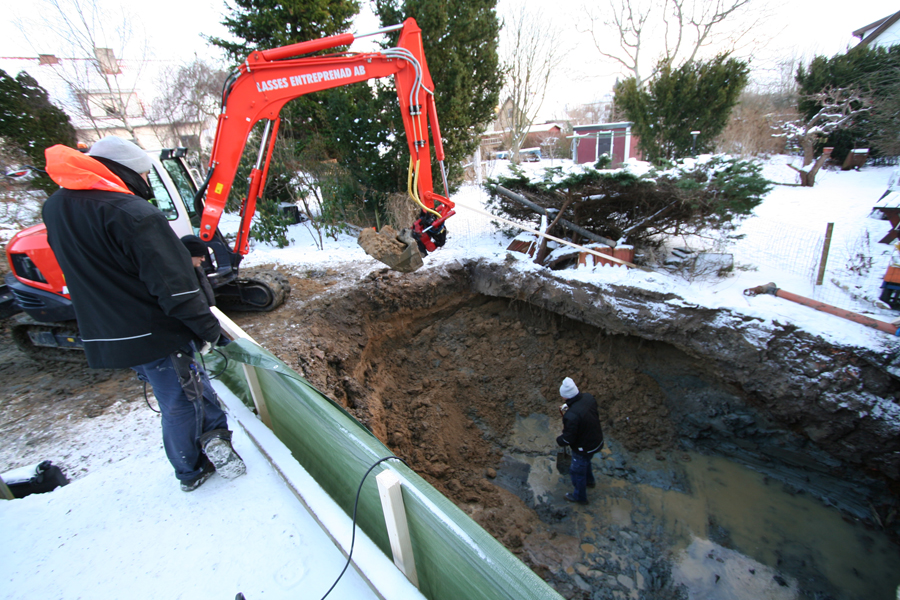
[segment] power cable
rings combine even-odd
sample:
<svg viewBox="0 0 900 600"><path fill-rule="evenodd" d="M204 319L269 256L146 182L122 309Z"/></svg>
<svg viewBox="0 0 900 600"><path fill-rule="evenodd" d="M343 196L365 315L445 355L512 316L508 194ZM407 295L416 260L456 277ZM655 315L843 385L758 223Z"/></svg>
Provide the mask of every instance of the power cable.
<svg viewBox="0 0 900 600"><path fill-rule="evenodd" d="M363 485L367 477L376 466L385 461L392 459L398 460L409 467L405 460L397 456L391 455L380 459L370 466L364 475L357 490L352 519L352 536L350 548L345 565L335 581L325 594L323 595L321 600L324 600L331 593L346 571L351 562L355 541L358 502Z"/></svg>
<svg viewBox="0 0 900 600"><path fill-rule="evenodd" d="M158 410L154 409L150 403L149 398L147 392L147 382L143 380L143 393L145 401L149 409L158 414L160 414L160 410Z"/></svg>
<svg viewBox="0 0 900 600"><path fill-rule="evenodd" d="M225 361L221 370L214 374L209 374L207 370L203 356L200 356L204 371L207 371L209 379L216 379L224 373L228 366L228 358L222 351L217 348L213 348L212 350L220 355ZM148 408L159 415L161 410L154 409L149 400L149 397L147 391L147 381L143 381L143 395Z"/></svg>

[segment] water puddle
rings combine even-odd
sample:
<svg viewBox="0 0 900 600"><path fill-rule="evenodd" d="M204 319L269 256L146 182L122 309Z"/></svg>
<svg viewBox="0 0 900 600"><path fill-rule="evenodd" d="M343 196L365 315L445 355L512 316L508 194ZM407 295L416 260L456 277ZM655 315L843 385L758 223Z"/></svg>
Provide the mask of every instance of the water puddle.
<svg viewBox="0 0 900 600"><path fill-rule="evenodd" d="M607 431L607 448L592 461L598 486L588 491L590 505L574 507L559 524L586 542L585 558L606 566L603 571L635 581L648 578L646 554L671 557L671 579L687 587L691 598L780 598L893 599L900 580L900 553L885 535L843 518L840 512L803 493L788 490L778 482L727 459L682 452L660 456L649 452L633 456L618 446ZM561 496L570 489L567 477L560 476L555 470L555 440L558 424L542 414L519 418L507 441L504 460L496 481L533 506L566 505Z"/></svg>

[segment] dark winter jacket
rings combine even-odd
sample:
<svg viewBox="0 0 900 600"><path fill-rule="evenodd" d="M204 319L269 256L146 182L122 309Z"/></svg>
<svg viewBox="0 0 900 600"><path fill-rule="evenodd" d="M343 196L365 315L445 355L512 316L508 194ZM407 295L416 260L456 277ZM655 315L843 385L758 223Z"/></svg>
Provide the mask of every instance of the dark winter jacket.
<svg viewBox="0 0 900 600"><path fill-rule="evenodd" d="M570 446L573 451L591 453L599 451L603 444L603 435L599 417L597 404L595 398L590 394L582 392L567 401L568 409L563 416L563 433L557 439L557 445L562 446Z"/></svg>
<svg viewBox="0 0 900 600"><path fill-rule="evenodd" d="M164 215L146 200L134 194L116 174L94 159L64 146L55 146L46 150L48 174L62 187L45 202L42 212L49 243L63 271L76 314L89 365L95 368L122 368L136 366L162 358L193 340L217 341L220 333L218 321L211 312L190 260L189 253L170 227Z"/></svg>

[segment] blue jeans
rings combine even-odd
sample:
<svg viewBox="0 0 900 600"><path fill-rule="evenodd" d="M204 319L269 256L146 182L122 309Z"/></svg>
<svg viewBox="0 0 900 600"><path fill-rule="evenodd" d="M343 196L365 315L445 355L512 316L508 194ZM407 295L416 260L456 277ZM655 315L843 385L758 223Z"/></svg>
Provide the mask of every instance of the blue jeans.
<svg viewBox="0 0 900 600"><path fill-rule="evenodd" d="M193 348L186 347L166 357L133 368L141 379L150 383L159 406L162 419L162 432L165 451L178 480L189 481L200 475L205 458L200 447L200 437L203 433L217 429L227 430L227 418L221 407L205 371L193 358ZM189 373L192 377L182 385L185 373Z"/></svg>
<svg viewBox="0 0 900 600"><path fill-rule="evenodd" d="M594 453L584 453L572 450L572 461L570 467L570 474L574 490L574 496L577 501L587 501L586 489L587 485L595 483L591 462Z"/></svg>

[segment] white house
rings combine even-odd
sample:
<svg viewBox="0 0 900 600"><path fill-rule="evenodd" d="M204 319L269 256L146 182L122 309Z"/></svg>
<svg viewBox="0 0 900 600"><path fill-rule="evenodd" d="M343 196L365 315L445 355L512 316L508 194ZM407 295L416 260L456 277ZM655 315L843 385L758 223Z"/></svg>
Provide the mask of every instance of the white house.
<svg viewBox="0 0 900 600"><path fill-rule="evenodd" d="M48 92L51 101L66 112L75 130L79 142L89 144L110 134L133 140L148 150L179 146L199 148L200 138L213 136L215 123L173 123L163 119L152 119L151 102L160 94L155 85L160 79L160 64L146 61L125 61L116 58L111 50L97 47L94 58L63 58L52 55L40 55L36 57L0 57L0 68L13 78L24 71Z"/></svg>
<svg viewBox="0 0 900 600"><path fill-rule="evenodd" d="M856 46L866 46L887 48L900 43L900 11L899 11L852 32L852 35L860 39L860 42Z"/></svg>

